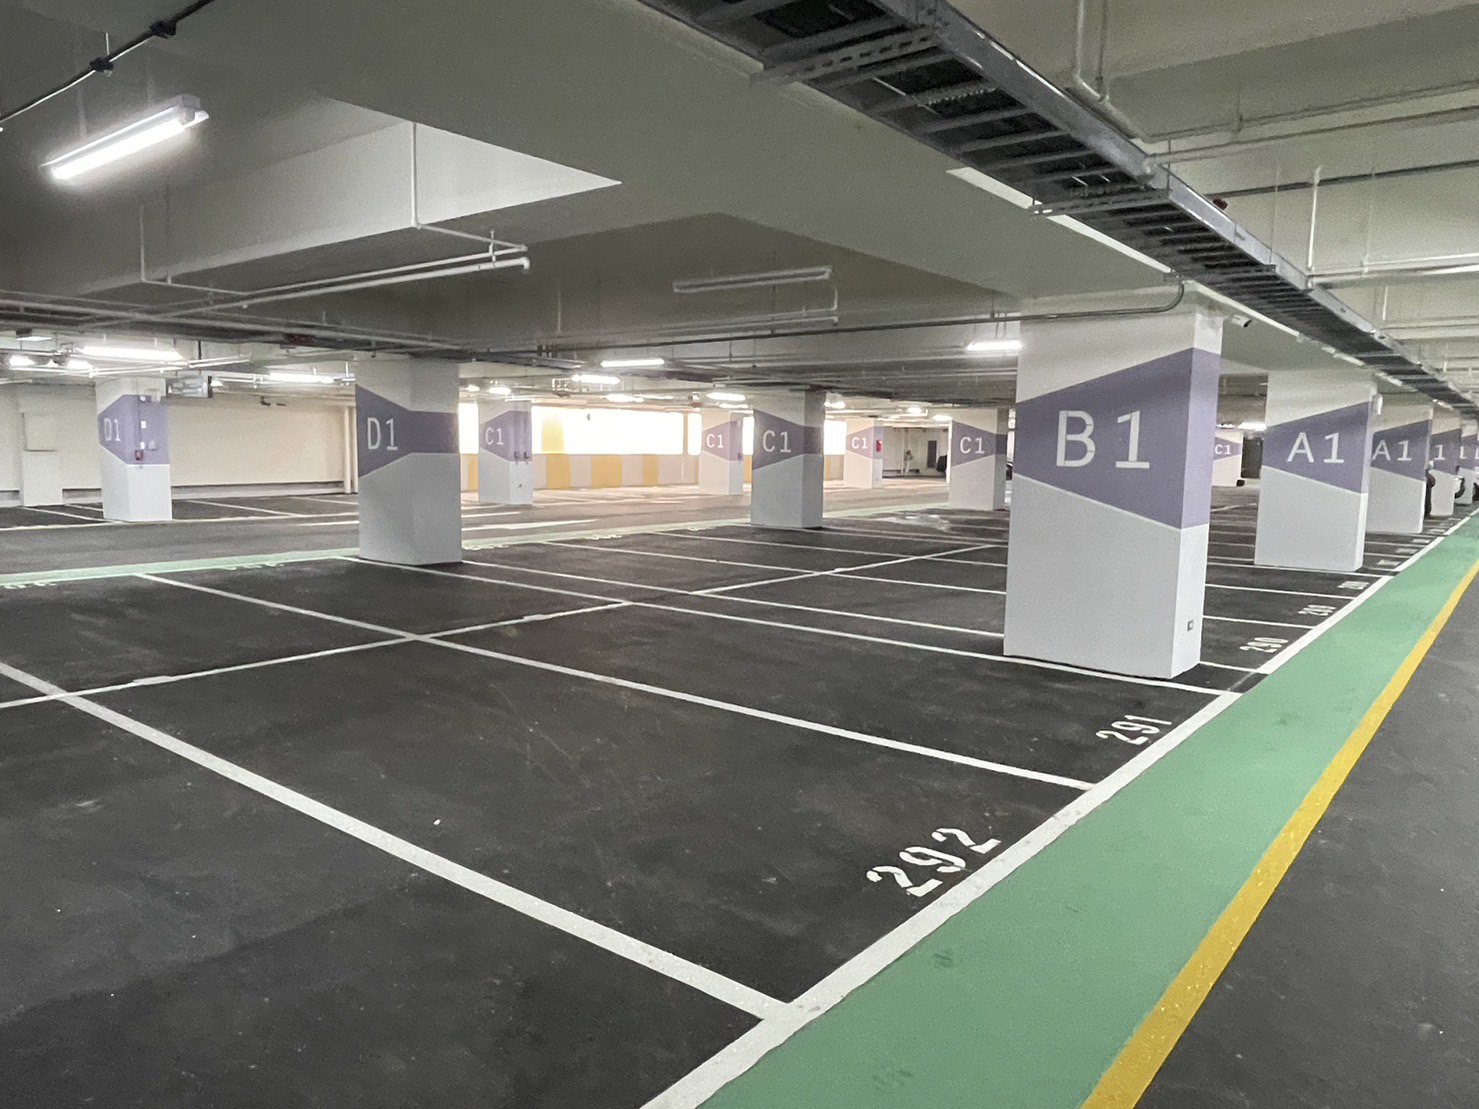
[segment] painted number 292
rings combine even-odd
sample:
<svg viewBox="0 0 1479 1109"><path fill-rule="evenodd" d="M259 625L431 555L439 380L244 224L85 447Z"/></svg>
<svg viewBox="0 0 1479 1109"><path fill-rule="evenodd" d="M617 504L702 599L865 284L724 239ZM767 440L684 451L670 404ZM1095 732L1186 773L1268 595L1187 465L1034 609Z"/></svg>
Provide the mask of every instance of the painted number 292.
<svg viewBox="0 0 1479 1109"><path fill-rule="evenodd" d="M1110 729L1098 731L1096 737L1102 739L1112 739L1136 746L1144 745L1153 738L1162 734L1163 729L1171 726L1172 722L1136 716L1126 716L1111 723Z"/></svg>
<svg viewBox="0 0 1479 1109"><path fill-rule="evenodd" d="M967 854L963 856L934 848L914 846L901 851L899 859L913 867L932 871L937 874L949 876L964 872L969 864L969 854L986 855L1000 846L1000 840L994 838L978 843L962 830L953 828L943 828L933 831L931 838L937 843L949 845L952 852L964 849ZM892 878L896 885L913 897L926 897L944 884L940 878L932 878L916 883L913 876L905 869L897 866L888 865L870 869L866 875L869 881L875 883L883 881L886 875Z"/></svg>

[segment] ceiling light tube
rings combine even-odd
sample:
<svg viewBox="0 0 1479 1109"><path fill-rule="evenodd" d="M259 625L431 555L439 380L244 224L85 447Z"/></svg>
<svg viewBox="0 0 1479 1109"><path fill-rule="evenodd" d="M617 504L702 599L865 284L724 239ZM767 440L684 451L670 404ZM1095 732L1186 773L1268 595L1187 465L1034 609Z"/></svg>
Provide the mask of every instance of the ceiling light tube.
<svg viewBox="0 0 1479 1109"><path fill-rule="evenodd" d="M36 360L30 356L22 353L13 353L8 356L7 360L7 364L11 369L29 368L37 366Z"/></svg>
<svg viewBox="0 0 1479 1109"><path fill-rule="evenodd" d="M194 97L182 96L167 105L46 161L42 164L55 180L69 181L170 140L209 118Z"/></svg>
<svg viewBox="0 0 1479 1109"><path fill-rule="evenodd" d="M706 394L707 399L718 402L739 403L746 401L746 395L742 393L729 391L717 390L711 391Z"/></svg>
<svg viewBox="0 0 1479 1109"><path fill-rule="evenodd" d="M985 338L972 341L965 348L968 353L977 354L1002 355L1009 355L1021 353L1022 343L1020 339Z"/></svg>
<svg viewBox="0 0 1479 1109"><path fill-rule="evenodd" d="M269 380L282 383L322 385L333 385L337 383L333 378L305 372L283 371L270 371L267 376Z"/></svg>
<svg viewBox="0 0 1479 1109"><path fill-rule="evenodd" d="M578 384L595 385L615 385L620 384L620 377L610 375L581 372L572 375L571 380Z"/></svg>
<svg viewBox="0 0 1479 1109"><path fill-rule="evenodd" d="M641 403L641 398L635 396L630 394L620 393L612 393L605 396L608 401L615 404L626 404Z"/></svg>
<svg viewBox="0 0 1479 1109"><path fill-rule="evenodd" d="M111 361L124 361L159 364L172 364L186 361L185 357L171 348L121 347L98 345L87 345L80 348L82 353L92 358Z"/></svg>
<svg viewBox="0 0 1479 1109"><path fill-rule="evenodd" d="M491 385L485 387L485 392L491 396L506 397L511 396L513 392L512 388L504 385Z"/></svg>
<svg viewBox="0 0 1479 1109"><path fill-rule="evenodd" d="M666 365L665 359L658 357L640 357L636 358L611 359L603 360L600 364L603 369L633 369L660 368Z"/></svg>
<svg viewBox="0 0 1479 1109"><path fill-rule="evenodd" d="M705 293L794 284L828 281L832 279L834 269L829 265L755 273L675 280L672 285L674 293L683 294Z"/></svg>

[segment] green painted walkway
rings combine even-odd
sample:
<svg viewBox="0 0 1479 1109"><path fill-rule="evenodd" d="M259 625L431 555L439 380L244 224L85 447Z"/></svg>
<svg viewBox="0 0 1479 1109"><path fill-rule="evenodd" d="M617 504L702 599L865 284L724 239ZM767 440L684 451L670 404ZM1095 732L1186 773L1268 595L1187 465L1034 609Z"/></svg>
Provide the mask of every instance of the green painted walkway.
<svg viewBox="0 0 1479 1109"><path fill-rule="evenodd" d="M1479 519L1472 519L1293 659L934 935L709 1099L708 1109L1065 1109L1081 1103L1188 960L1467 573L1479 560Z"/></svg>

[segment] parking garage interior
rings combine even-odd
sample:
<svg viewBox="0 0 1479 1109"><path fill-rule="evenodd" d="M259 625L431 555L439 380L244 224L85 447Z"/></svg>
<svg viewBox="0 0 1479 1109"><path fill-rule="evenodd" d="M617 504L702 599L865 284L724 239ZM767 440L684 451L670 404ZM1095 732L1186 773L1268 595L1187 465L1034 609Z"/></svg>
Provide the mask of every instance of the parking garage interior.
<svg viewBox="0 0 1479 1109"><path fill-rule="evenodd" d="M1465 201L1474 172L1476 3L1237 3L1209 10L1151 0L564 0L559 4L241 0L0 0L0 1080L6 1106L819 1109L1466 1107L1479 1103L1474 781L1479 710L1479 316L1479 227Z"/></svg>

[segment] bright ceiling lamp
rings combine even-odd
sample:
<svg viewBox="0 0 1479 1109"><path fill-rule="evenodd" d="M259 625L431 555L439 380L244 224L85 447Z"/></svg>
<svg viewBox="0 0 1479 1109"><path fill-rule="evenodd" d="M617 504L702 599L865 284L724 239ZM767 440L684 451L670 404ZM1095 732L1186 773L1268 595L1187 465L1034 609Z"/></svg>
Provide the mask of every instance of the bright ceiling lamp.
<svg viewBox="0 0 1479 1109"><path fill-rule="evenodd" d="M1267 430L1267 424L1263 421L1251 419L1243 421L1237 425L1239 429L1251 432L1263 432Z"/></svg>
<svg viewBox="0 0 1479 1109"><path fill-rule="evenodd" d="M485 392L491 396L506 397L511 396L513 392L512 388L504 385L490 385L485 387Z"/></svg>
<svg viewBox="0 0 1479 1109"><path fill-rule="evenodd" d="M718 390L711 391L706 394L707 399L718 402L739 403L746 401L746 395L742 393L729 391Z"/></svg>
<svg viewBox="0 0 1479 1109"><path fill-rule="evenodd" d="M925 415L927 410L924 407L916 405L910 405L905 410L906 415L917 417Z"/></svg>
<svg viewBox="0 0 1479 1109"><path fill-rule="evenodd" d="M17 354L10 354L7 359L7 365L11 368L29 368L37 365L36 360L30 356L25 354L15 353Z"/></svg>
<svg viewBox="0 0 1479 1109"><path fill-rule="evenodd" d="M152 110L148 114L48 160L43 165L56 180L69 181L173 139L209 117L194 97L181 96L163 107Z"/></svg>
<svg viewBox="0 0 1479 1109"><path fill-rule="evenodd" d="M841 400L829 400L825 402L825 407L830 410L842 410L847 407L845 402Z"/></svg>
<svg viewBox="0 0 1479 1109"><path fill-rule="evenodd" d="M608 401L615 404L628 404L641 403L641 398L630 394L620 393L612 393L605 396Z"/></svg>
<svg viewBox="0 0 1479 1109"><path fill-rule="evenodd" d="M186 361L185 357L173 348L125 347L95 345L87 345L80 348L82 353L92 358L110 361L122 361L158 364L174 364Z"/></svg>
<svg viewBox="0 0 1479 1109"><path fill-rule="evenodd" d="M1022 343L1020 339L1008 338L987 338L971 341L965 348L968 353L988 355L1011 355L1020 353L1022 349Z"/></svg>
<svg viewBox="0 0 1479 1109"><path fill-rule="evenodd" d="M951 415L944 413L937 413L932 417L935 421L942 422L951 422L953 418Z"/></svg>
<svg viewBox="0 0 1479 1109"><path fill-rule="evenodd" d="M616 376L582 372L571 375L571 380L578 384L593 385L615 385L620 384L620 378Z"/></svg>
<svg viewBox="0 0 1479 1109"><path fill-rule="evenodd" d="M603 369L637 369L660 368L666 365L665 359L658 357L640 357L636 358L616 359L603 360L600 364Z"/></svg>

